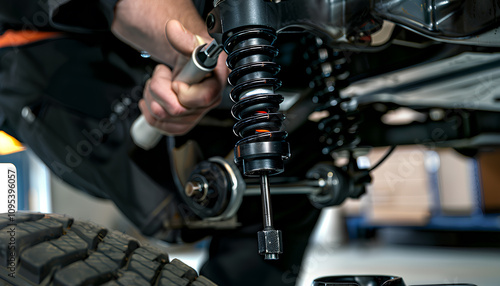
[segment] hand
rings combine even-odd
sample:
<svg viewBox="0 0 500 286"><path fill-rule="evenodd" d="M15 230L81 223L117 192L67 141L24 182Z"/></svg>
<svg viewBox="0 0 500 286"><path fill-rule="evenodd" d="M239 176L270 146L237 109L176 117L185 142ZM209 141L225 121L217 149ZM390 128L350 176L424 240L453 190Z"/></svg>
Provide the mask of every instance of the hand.
<svg viewBox="0 0 500 286"><path fill-rule="evenodd" d="M147 122L164 133L170 135L182 135L191 130L208 111L218 105L221 100L221 93L227 81L228 70L225 64L225 56L221 54L218 60L218 64L214 71L201 82L196 84L191 85L178 81L173 81L173 74L176 74L182 67L181 62L185 63L192 53L195 48L204 42L210 42L210 39L204 39L188 31L177 20L170 20L166 26L166 32L169 42L178 53L175 67L173 72L166 66L161 64L156 66L151 79L147 81L144 90L144 99L140 101L139 106Z"/></svg>

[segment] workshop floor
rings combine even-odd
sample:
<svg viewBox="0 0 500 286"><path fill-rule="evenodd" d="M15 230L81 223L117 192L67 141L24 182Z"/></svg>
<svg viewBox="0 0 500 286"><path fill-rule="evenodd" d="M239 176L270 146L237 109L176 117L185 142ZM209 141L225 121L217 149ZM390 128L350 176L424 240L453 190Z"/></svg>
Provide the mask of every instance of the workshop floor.
<svg viewBox="0 0 500 286"><path fill-rule="evenodd" d="M500 286L500 249L471 249L401 246L363 246L349 245L338 248L319 245L311 245L308 250L297 286L309 286L314 279L325 276L340 275L358 275L369 274L392 275L403 277L407 285L458 283L469 283L481 286ZM171 257L178 258L198 270L206 256L206 250L198 248L174 247L170 252Z"/></svg>
<svg viewBox="0 0 500 286"><path fill-rule="evenodd" d="M412 285L436 283L471 283L481 286L500 286L500 249L440 248L435 247L360 245L341 245L341 229L338 225L340 216L332 214L335 210L324 213L316 231L311 240L297 286L309 286L315 278L334 275L371 274L395 275L403 277L407 285ZM111 228L130 233L131 225L116 208L112 203L87 196L64 186L64 188L58 186L63 184L58 180L52 180L52 192L53 212L71 215L77 219L89 220ZM177 258L198 270L207 257L206 242L190 245L169 245L169 253L171 258ZM85 204L85 208L75 207L76 202L80 206Z"/></svg>
<svg viewBox="0 0 500 286"><path fill-rule="evenodd" d="M301 285L310 285L314 279L323 276L338 275L375 274L394 275L403 277L407 285L447 283L471 283L483 286L489 286L500 285L500 249L466 249L408 246L373 246L369 247L351 246L336 248L330 248L317 245L310 246L301 276Z"/></svg>

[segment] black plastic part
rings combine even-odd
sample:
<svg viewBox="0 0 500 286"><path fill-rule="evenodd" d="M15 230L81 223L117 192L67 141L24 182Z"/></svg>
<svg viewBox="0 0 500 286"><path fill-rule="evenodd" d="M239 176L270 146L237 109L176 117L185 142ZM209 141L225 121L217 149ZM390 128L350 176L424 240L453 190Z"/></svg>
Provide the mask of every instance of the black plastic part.
<svg viewBox="0 0 500 286"><path fill-rule="evenodd" d="M454 283L450 284L432 284L416 285L409 285L412 286L477 286L476 284L462 283Z"/></svg>
<svg viewBox="0 0 500 286"><path fill-rule="evenodd" d="M393 276L367 276L369 275L363 276L336 276L322 277L314 280L312 285L315 286L406 286L406 285L401 277Z"/></svg>
<svg viewBox="0 0 500 286"><path fill-rule="evenodd" d="M215 285L206 278L198 277L196 271L180 261L175 259L169 262L168 255L161 250L148 245L142 246L133 238L116 231L109 231L102 227L86 222L75 222L70 217L52 214L22 213L16 213L14 217L0 213L0 284L15 285L159 285ZM9 230L15 231L15 238L14 243L9 245L11 241Z"/></svg>
<svg viewBox="0 0 500 286"><path fill-rule="evenodd" d="M290 155L290 151L288 142L282 141L264 141L262 142L250 142L236 145L235 150L235 159L237 164L242 164L243 168L244 174L248 176L259 176L263 171L271 175L283 172L284 168L284 162Z"/></svg>
<svg viewBox="0 0 500 286"><path fill-rule="evenodd" d="M312 286L406 286L403 278L396 276L391 276L379 275L375 276L369 275L360 275L356 276L330 276L318 278L313 281ZM409 286L478 286L474 284L464 283L452 283L450 284L436 284L414 285Z"/></svg>
<svg viewBox="0 0 500 286"><path fill-rule="evenodd" d="M261 25L265 23L271 28L277 29L279 8L276 4L269 1L257 0L227 0L221 2L218 6L220 20L223 24L223 33L246 26L252 26ZM236 14L235 11L239 11Z"/></svg>

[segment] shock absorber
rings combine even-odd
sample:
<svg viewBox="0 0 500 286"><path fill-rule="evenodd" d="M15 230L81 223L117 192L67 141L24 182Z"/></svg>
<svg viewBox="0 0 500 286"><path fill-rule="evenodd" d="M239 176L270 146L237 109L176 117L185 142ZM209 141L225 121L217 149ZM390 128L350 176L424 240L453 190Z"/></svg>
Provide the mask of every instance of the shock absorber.
<svg viewBox="0 0 500 286"><path fill-rule="evenodd" d="M227 64L232 71L228 79L229 83L234 87L230 94L231 99L235 103L231 111L233 116L238 120L233 129L234 133L242 139L235 144L235 162L242 165L244 174L248 176L260 176L264 229L258 233L259 247L259 253L265 256L265 259L278 259L278 255L282 252L281 231L274 229L273 225L269 183L268 176L281 173L284 169L284 162L289 156L289 147L286 141L287 133L282 130L282 123L286 116L278 112L280 103L283 101L283 97L274 91L281 86L281 82L275 77L281 67L272 61L279 51L272 45L277 37L275 31L266 27L246 27L231 34L225 43L225 49L228 54Z"/></svg>
<svg viewBox="0 0 500 286"><path fill-rule="evenodd" d="M282 130L282 124L285 116L277 111L284 97L274 92L281 86L281 82L275 77L280 70L280 66L273 61L278 52L277 48L273 45L277 37L274 22L277 9L275 3L259 0L219 0L215 2L215 9L207 16L207 24L210 35L224 44L224 49L228 55L227 64L232 71L227 80L234 87L229 96L234 103L231 111L233 116L238 120L233 129L234 133L241 138L235 145L235 162L242 167L244 175L254 177L260 177L263 212L263 219L264 229L258 233L259 253L269 260L278 259L283 250L281 232L275 229L273 223L269 182L268 176L278 174L284 171L284 161L290 156L289 145L286 141L287 133Z"/></svg>

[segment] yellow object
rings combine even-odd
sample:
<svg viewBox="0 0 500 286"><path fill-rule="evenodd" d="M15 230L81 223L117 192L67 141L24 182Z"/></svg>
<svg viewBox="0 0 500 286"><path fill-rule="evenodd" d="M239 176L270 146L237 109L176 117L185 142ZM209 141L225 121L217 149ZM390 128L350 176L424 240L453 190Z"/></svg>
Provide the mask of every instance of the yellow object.
<svg viewBox="0 0 500 286"><path fill-rule="evenodd" d="M3 131L0 130L0 155L6 155L22 151L26 150L25 149L21 143L17 140Z"/></svg>

